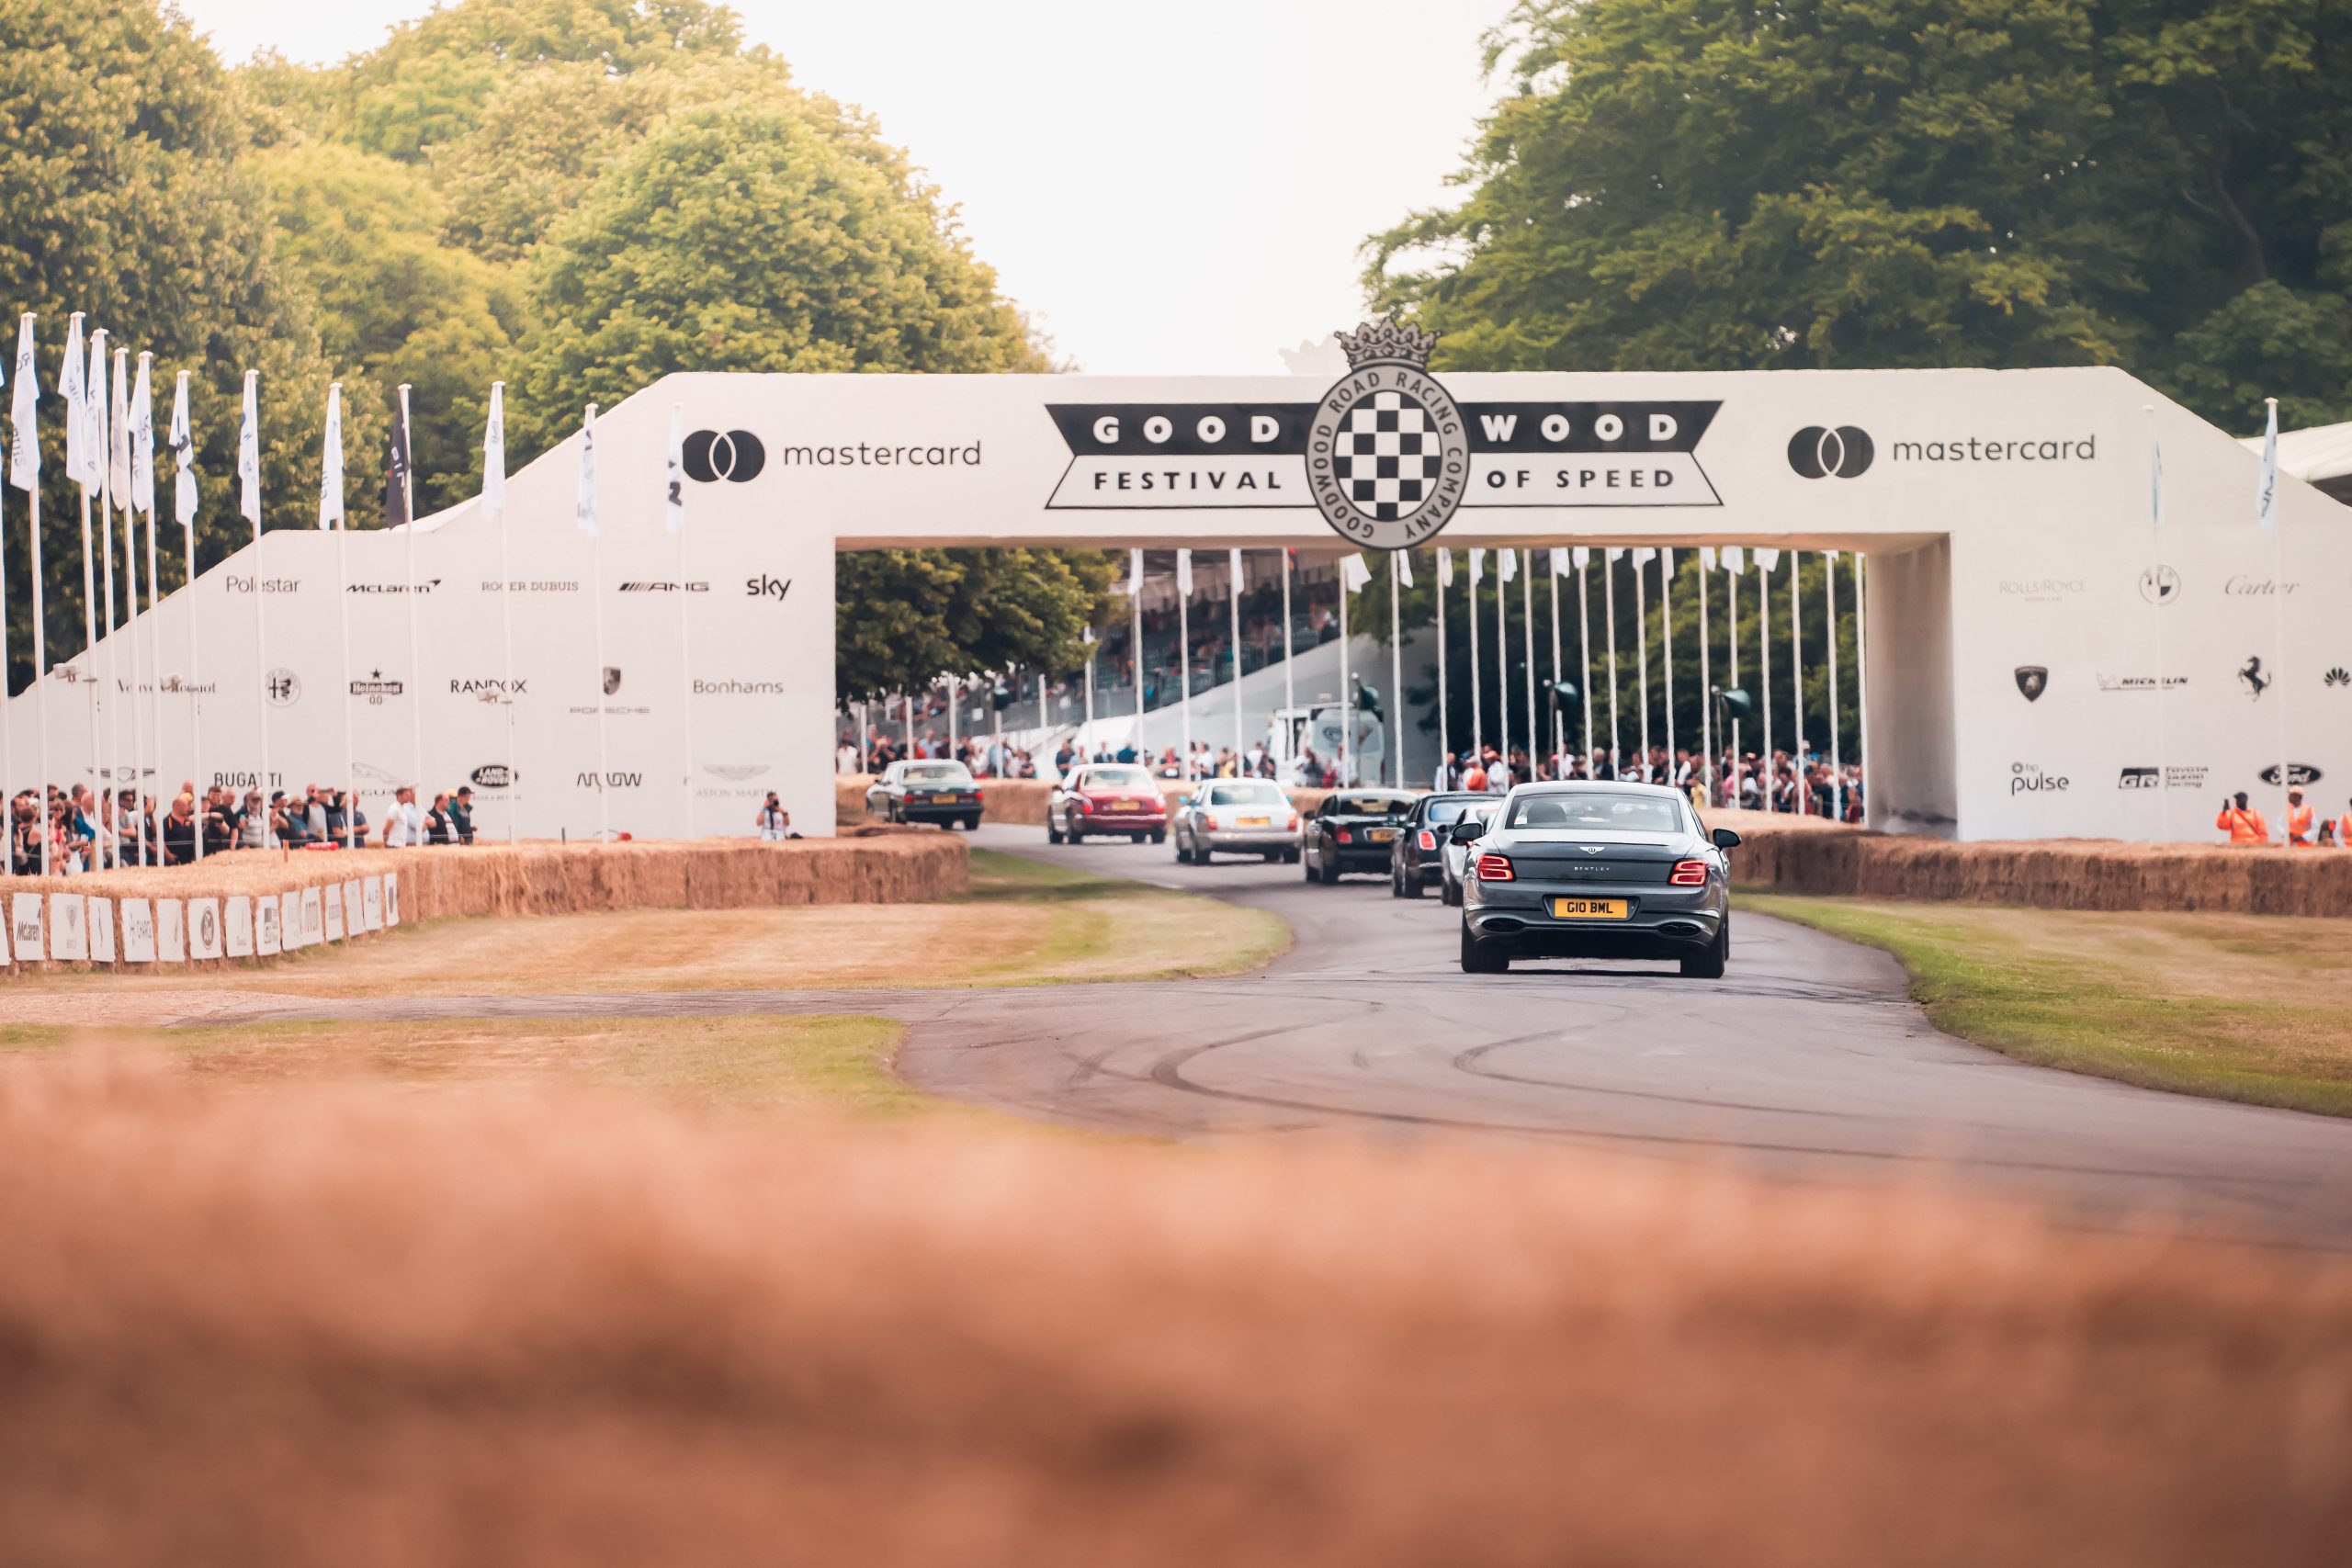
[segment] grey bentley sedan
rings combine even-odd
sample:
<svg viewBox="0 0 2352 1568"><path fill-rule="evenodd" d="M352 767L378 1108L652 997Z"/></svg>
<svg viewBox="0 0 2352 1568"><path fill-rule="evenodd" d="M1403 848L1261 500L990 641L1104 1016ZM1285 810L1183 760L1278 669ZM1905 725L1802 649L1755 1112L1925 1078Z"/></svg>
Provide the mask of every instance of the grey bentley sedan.
<svg viewBox="0 0 2352 1568"><path fill-rule="evenodd" d="M1451 831L1466 849L1460 963L1465 973L1501 973L1517 958L1561 957L1678 960L1684 976L1716 979L1724 974L1729 950L1728 851L1740 841L1731 829L1705 830L1687 797L1671 788L1627 783L1565 783L1522 784L1511 790L1490 822L1463 821Z"/></svg>

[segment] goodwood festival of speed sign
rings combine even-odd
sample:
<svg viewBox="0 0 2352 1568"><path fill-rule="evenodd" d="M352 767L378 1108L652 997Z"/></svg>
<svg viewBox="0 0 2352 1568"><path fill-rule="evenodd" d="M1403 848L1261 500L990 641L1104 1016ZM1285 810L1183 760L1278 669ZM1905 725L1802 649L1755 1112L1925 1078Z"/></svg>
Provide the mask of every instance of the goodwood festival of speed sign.
<svg viewBox="0 0 2352 1568"><path fill-rule="evenodd" d="M1437 340L1433 335L1385 320L1362 324L1356 333L1337 334L1351 369L1316 405L1308 428L1306 464L1310 494L1319 513L1335 531L1361 547L1390 551L1423 545L1442 530L1462 502L1469 479L1470 455L1466 420L1453 400L1427 371L1427 360Z"/></svg>

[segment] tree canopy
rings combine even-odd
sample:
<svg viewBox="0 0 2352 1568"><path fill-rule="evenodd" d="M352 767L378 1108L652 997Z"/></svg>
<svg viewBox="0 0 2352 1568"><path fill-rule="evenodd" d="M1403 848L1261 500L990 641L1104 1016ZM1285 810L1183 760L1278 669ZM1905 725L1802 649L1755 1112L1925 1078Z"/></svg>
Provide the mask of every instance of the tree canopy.
<svg viewBox="0 0 2352 1568"><path fill-rule="evenodd" d="M2294 423L2352 417L2352 364L2343 330L2352 241L2352 104L2342 67L2352 44L2352 0L1805 0L1762 7L1742 0L1521 0L1488 42L1512 89L1480 130L1457 206L1419 215L1373 241L1367 285L1379 302L1444 333L1440 363L1486 368L1730 368L2122 364L2222 424L2245 428L2270 390Z"/></svg>

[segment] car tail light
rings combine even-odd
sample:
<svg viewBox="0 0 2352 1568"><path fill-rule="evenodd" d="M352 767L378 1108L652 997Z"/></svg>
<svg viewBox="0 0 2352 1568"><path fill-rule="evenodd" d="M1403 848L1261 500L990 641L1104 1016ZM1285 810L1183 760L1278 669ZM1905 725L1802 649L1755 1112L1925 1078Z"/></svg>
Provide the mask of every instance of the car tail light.
<svg viewBox="0 0 2352 1568"><path fill-rule="evenodd" d="M984 803L985 797L984 790L978 787L975 787L972 792L972 796L976 804Z"/></svg>
<svg viewBox="0 0 2352 1568"><path fill-rule="evenodd" d="M1434 832L1429 829L1421 829L1418 835L1418 846L1421 852L1433 852L1437 846L1437 840Z"/></svg>
<svg viewBox="0 0 2352 1568"><path fill-rule="evenodd" d="M1348 843L1353 841L1351 830L1344 829L1340 829L1336 833L1337 841L1340 843Z"/></svg>
<svg viewBox="0 0 2352 1568"><path fill-rule="evenodd" d="M1690 887L1706 886L1709 874L1709 863L1699 859L1688 859L1677 862L1671 871L1668 880L1670 886Z"/></svg>
<svg viewBox="0 0 2352 1568"><path fill-rule="evenodd" d="M1476 863L1476 877L1482 881L1508 882L1515 879L1512 864L1505 855L1487 852L1480 855Z"/></svg>
<svg viewBox="0 0 2352 1568"><path fill-rule="evenodd" d="M1286 825L1288 830L1296 830L1299 826L1299 818L1295 810L1288 814Z"/></svg>
<svg viewBox="0 0 2352 1568"><path fill-rule="evenodd" d="M1076 798L1075 804L1078 809L1082 812L1090 812L1094 808L1091 800L1088 797L1081 795Z"/></svg>

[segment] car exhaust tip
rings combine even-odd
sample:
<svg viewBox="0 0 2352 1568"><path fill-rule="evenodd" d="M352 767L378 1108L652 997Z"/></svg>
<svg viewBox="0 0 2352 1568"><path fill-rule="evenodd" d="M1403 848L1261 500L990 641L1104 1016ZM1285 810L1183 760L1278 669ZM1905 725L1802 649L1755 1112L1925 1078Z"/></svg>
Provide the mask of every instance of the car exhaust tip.
<svg viewBox="0 0 2352 1568"><path fill-rule="evenodd" d="M1679 940L1694 940L1702 938L1705 934L1703 928L1689 922L1676 921L1667 923L1657 928L1661 936Z"/></svg>
<svg viewBox="0 0 2352 1568"><path fill-rule="evenodd" d="M1524 922L1515 918L1497 917L1483 922L1481 928L1482 931L1488 934L1510 934L1518 932L1525 929Z"/></svg>

